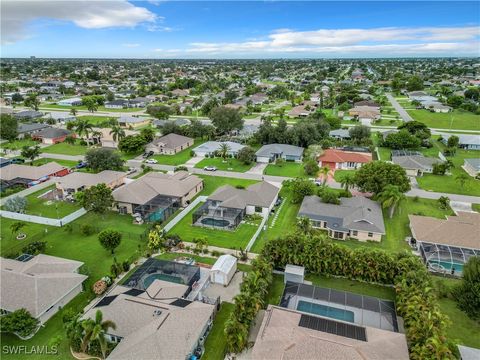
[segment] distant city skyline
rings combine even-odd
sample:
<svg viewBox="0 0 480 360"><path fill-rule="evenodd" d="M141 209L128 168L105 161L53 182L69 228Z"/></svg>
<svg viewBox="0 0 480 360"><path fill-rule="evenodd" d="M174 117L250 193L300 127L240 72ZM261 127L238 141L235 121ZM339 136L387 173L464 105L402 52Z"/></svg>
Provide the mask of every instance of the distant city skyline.
<svg viewBox="0 0 480 360"><path fill-rule="evenodd" d="M385 1L363 2L358 1L319 2L253 1L243 2L131 1L122 0L108 1L23 1L1 0L1 57L116 58L138 58L157 59L180 58L190 59L221 58L313 58L464 57L480 56L479 2L441 2Z"/></svg>

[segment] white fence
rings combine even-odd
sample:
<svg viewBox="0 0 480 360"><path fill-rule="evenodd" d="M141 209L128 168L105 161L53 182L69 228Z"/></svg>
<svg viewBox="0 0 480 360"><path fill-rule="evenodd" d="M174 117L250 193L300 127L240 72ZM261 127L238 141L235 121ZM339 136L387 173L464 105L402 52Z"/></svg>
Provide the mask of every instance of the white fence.
<svg viewBox="0 0 480 360"><path fill-rule="evenodd" d="M439 151L438 156L440 159L440 160L445 161L447 161L446 157L445 157L441 151L440 153Z"/></svg>
<svg viewBox="0 0 480 360"><path fill-rule="evenodd" d="M170 231L178 222L182 219L194 208L201 202L205 202L207 198L207 196L198 196L197 198L184 209L173 219L162 229L166 232Z"/></svg>
<svg viewBox="0 0 480 360"><path fill-rule="evenodd" d="M247 245L245 250L249 252L251 248L254 244L256 240L266 223L268 219L268 215L263 217L262 221L257 230Z"/></svg>
<svg viewBox="0 0 480 360"><path fill-rule="evenodd" d="M60 227L73 221L84 215L87 211L83 208L82 208L60 219L56 219L38 216L18 213L2 210L0 210L0 216L5 218L41 224L53 226Z"/></svg>

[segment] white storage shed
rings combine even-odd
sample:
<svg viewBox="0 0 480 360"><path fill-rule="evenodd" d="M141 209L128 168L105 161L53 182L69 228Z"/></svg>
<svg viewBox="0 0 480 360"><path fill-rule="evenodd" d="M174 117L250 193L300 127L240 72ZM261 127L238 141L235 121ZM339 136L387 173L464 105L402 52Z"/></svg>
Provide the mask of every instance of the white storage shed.
<svg viewBox="0 0 480 360"><path fill-rule="evenodd" d="M237 267L237 258L228 254L220 256L213 266L210 271L210 281L213 283L217 283L226 286L229 284L236 271Z"/></svg>
<svg viewBox="0 0 480 360"><path fill-rule="evenodd" d="M284 282L304 283L304 280L305 271L304 267L288 264L287 264L285 268L284 277Z"/></svg>

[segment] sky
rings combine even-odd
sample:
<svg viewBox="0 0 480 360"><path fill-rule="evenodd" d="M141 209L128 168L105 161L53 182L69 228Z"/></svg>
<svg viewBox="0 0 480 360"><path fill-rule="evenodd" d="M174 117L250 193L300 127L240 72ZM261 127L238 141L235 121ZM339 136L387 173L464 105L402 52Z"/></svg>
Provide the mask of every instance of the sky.
<svg viewBox="0 0 480 360"><path fill-rule="evenodd" d="M375 1L371 2L325 1L162 1L158 0L142 1L112 0L105 1L55 0L1 0L1 57L96 58L150 58L154 59L177 58L339 58L480 56L480 2L436 1Z"/></svg>

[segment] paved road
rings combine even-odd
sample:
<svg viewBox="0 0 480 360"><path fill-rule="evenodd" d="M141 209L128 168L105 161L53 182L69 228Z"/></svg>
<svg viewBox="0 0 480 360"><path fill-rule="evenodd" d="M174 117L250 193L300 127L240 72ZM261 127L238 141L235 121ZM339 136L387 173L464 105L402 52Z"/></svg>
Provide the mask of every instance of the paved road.
<svg viewBox="0 0 480 360"><path fill-rule="evenodd" d="M409 121L413 121L413 119L408 113L397 101L391 94L386 94L386 96L394 108L399 114L403 121L407 122Z"/></svg>

